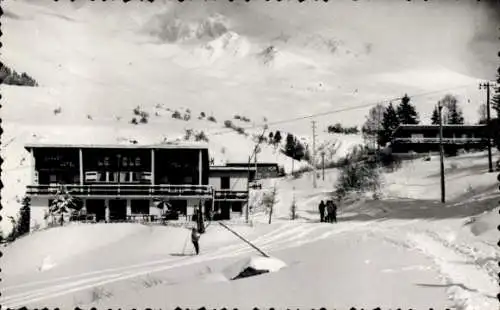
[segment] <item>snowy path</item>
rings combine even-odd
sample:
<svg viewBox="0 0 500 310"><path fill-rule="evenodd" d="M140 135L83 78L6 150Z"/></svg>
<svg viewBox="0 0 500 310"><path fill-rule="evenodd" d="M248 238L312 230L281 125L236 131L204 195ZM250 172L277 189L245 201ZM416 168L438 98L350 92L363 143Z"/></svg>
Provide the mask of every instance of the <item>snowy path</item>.
<svg viewBox="0 0 500 310"><path fill-rule="evenodd" d="M398 294L409 297L414 303L422 290L432 290L433 300L430 305L452 305L457 309L469 310L484 309L496 309L496 275L497 269L494 258L467 243L458 243L446 235L446 231L438 231L439 223L433 226L420 220L388 220L382 221L369 220L357 222L341 222L335 225L315 223L279 222L274 224L264 232L249 238L253 243L272 255L287 255L300 265L315 261L302 252L310 251L324 256L325 262L316 262L319 266L332 259L337 260L339 272L346 271L355 279L363 273L351 272L360 268L369 268L370 277L393 277L408 286ZM215 265L227 263L242 255L256 254L254 250L236 239L220 245L216 243L210 245L198 256L175 257L167 256L152 260L145 257L140 263L123 262L104 268L72 273L67 270L57 276L41 273L22 281L5 281L0 302L6 307L72 304L72 306L96 303L87 297L97 289L116 292L129 292L132 284L150 278L178 277L180 285L169 286L169 290L182 290L182 282L193 280L201 286L199 275L192 272ZM369 291L359 291L365 301L386 302L392 306L390 297L376 297ZM398 286L388 280L380 288L391 293ZM359 262L360 266L355 267L352 259L366 252L367 258ZM320 249L326 242L333 242L335 249ZM382 251L383 255L370 257L370 251ZM287 283L282 289L287 293L294 288ZM342 289L338 287L340 278L332 284L337 291ZM345 253L345 261L340 260L339 253ZM495 244L484 247L491 247L496 254ZM328 300L328 293L320 298ZM299 259L302 254L307 256L303 260ZM288 276L285 270L280 276ZM154 294L149 289L145 294ZM345 244L338 240L348 240ZM387 261L384 256L392 258ZM209 288L205 286L202 291Z"/></svg>
<svg viewBox="0 0 500 310"><path fill-rule="evenodd" d="M487 264L479 264L468 252L471 248L467 245L460 245L452 243L440 237L435 232L427 231L419 233L411 233L409 237L416 247L434 260L440 271L445 283L443 286L448 287L448 291L451 299L455 301L457 308L467 310L498 309L498 301L496 297L498 290L496 272Z"/></svg>
<svg viewBox="0 0 500 310"><path fill-rule="evenodd" d="M94 271L78 274L72 274L55 278L32 281L25 281L21 284L7 285L2 289L3 293L0 302L6 307L15 307L43 301L49 299L117 282L131 279L150 274L186 266L255 252L246 245L239 242L210 250L199 256L193 256L178 258L170 257L154 261L148 261L143 263ZM297 224L292 223L280 225L275 229L252 240L258 246L264 250L279 250L285 248L293 247L323 239L338 231L343 231L331 225ZM350 224L348 229L344 228L344 231L355 229L359 225L364 226L368 223L361 223L357 225Z"/></svg>
<svg viewBox="0 0 500 310"><path fill-rule="evenodd" d="M417 250L433 260L442 279L443 284L437 286L446 288L447 293L457 309L468 310L475 310L498 309L498 301L496 296L498 292L497 279L498 268L496 262L500 256L498 252L495 258L483 259L486 254L467 243L458 243L453 236L446 236L446 232L436 233L436 227L428 228L419 227L420 225L406 225L398 227L388 227L384 225L376 224L371 230L370 234L383 235L386 241L411 250Z"/></svg>

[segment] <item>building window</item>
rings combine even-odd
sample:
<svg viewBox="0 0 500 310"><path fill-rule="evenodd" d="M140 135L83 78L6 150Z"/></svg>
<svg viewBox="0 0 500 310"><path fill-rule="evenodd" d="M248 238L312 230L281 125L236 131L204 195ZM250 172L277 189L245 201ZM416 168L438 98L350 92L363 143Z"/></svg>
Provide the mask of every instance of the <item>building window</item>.
<svg viewBox="0 0 500 310"><path fill-rule="evenodd" d="M50 174L49 177L49 182L52 183L57 183L57 175L54 174Z"/></svg>
<svg viewBox="0 0 500 310"><path fill-rule="evenodd" d="M228 177L221 177L221 189L230 189L230 178Z"/></svg>
<svg viewBox="0 0 500 310"><path fill-rule="evenodd" d="M423 140L424 136L423 134L411 134L411 139L413 142L417 142Z"/></svg>
<svg viewBox="0 0 500 310"><path fill-rule="evenodd" d="M150 204L149 200L131 200L131 214L149 214L149 208Z"/></svg>

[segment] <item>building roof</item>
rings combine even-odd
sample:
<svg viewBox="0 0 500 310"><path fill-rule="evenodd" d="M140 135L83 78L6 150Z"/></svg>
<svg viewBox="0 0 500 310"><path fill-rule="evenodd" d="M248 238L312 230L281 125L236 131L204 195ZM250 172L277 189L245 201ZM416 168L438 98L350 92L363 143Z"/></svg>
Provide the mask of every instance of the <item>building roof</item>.
<svg viewBox="0 0 500 310"><path fill-rule="evenodd" d="M418 125L402 124L397 127L396 130L401 129L438 129L440 125ZM442 128L466 128L470 129L475 128L484 128L487 126L485 125L466 125L468 124L463 125L447 124L443 124Z"/></svg>
<svg viewBox="0 0 500 310"><path fill-rule="evenodd" d="M255 167L237 167L219 166L210 166L209 169L211 171L233 171L237 172L241 171L245 172L249 170L253 171L254 172L256 171Z"/></svg>
<svg viewBox="0 0 500 310"><path fill-rule="evenodd" d="M24 145L26 149L41 148L79 148L90 149L94 148L101 149L208 149L208 145L200 143L198 144L181 143L161 144L148 145L134 144L61 144L39 143L33 143Z"/></svg>
<svg viewBox="0 0 500 310"><path fill-rule="evenodd" d="M227 161L226 166L239 167L245 166L245 167L250 165L251 166L255 166L255 164L256 163L252 162L250 164L247 162L228 162ZM257 166L277 166L278 164L279 163L261 162L257 162Z"/></svg>

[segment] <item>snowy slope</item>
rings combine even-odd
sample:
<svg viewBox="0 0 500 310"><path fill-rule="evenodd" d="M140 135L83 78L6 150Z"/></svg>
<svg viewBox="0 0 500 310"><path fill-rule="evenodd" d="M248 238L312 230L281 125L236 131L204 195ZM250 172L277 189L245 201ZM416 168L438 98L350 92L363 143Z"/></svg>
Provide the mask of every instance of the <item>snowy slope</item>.
<svg viewBox="0 0 500 310"><path fill-rule="evenodd" d="M183 228L123 224L75 225L38 232L22 238L4 249L5 274L2 304L12 306L23 304L37 305L110 306L117 303L133 307L157 305L220 306L229 304L240 307L269 304L281 305L278 293L288 295L294 304L306 307L328 303L340 308L381 306L385 308L410 307L460 308L468 310L497 309L496 297L499 249L496 245L498 237L496 226L499 220L498 191L494 175L484 171L485 153L460 155L447 165L449 203L443 205L430 199L435 161L427 162L420 160L405 164L400 171L384 174L384 178L430 185L423 191L397 191L390 185L383 187L383 191L392 195L389 199L377 201L363 200L351 205L341 205L339 209L339 224L318 223L317 203L330 196L338 173L336 169L325 170L325 180L318 179L317 188L313 188L311 174L306 172L299 178L287 177L268 181L262 191L267 191L276 183L278 197L273 216L273 224L267 225L267 215L262 207L251 215L253 226L247 226L237 219L228 223L235 230L287 266L272 273L229 282L223 272L234 274L237 268L257 253L219 225L211 223L201 241L202 252L200 256L190 256L189 231ZM466 199L455 200L463 195L460 183L465 177L473 190ZM298 208L298 219L290 222L289 207L294 197ZM69 240L88 240L80 247L70 247ZM379 288L375 293L372 288L375 284Z"/></svg>

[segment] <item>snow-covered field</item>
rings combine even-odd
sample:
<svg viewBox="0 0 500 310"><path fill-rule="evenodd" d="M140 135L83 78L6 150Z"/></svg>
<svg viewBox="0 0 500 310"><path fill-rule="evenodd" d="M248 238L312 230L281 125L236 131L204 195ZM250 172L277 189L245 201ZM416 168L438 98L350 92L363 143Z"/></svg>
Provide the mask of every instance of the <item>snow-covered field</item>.
<svg viewBox="0 0 500 310"><path fill-rule="evenodd" d="M324 182L320 177L317 188L313 188L310 173L304 173L301 178L270 179L264 191L276 184L278 197L272 224L267 224L268 215L261 209L251 215L252 226L245 225L243 218L228 222L231 228L247 238L273 258L269 263L255 258L260 254L216 223L211 223L201 240L201 254L194 257L188 229L136 224L77 224L40 231L20 239L4 249L2 304L7 307L25 305L31 306L162 307L227 307L282 306L347 308L353 306L362 307L405 308L496 309L498 261L500 253L496 245L499 236L496 228L500 219L495 175L483 171L484 153L462 155L452 160L459 168L468 170L471 177L468 181L473 190L466 199L456 199L463 196L460 178L462 171L458 169L447 171L449 203L443 205L433 197L413 191L395 190L391 184L382 189L391 196L378 201L363 199L353 204L340 206L338 224L319 223L317 205L320 200L328 197L338 173L335 169L326 170ZM398 172L383 174L386 179L397 179L408 169L413 169L411 181L431 185L437 162L420 160L406 163ZM272 272L245 279L229 280L244 267L258 263L271 266ZM298 206L298 219L291 221L289 209L293 196Z"/></svg>
<svg viewBox="0 0 500 310"><path fill-rule="evenodd" d="M128 143L151 144L177 140L188 129L207 133L210 152L217 165L229 161L246 161L255 144L253 135L260 134L266 122L272 131L291 132L311 146L311 124L306 115L335 111L317 116L317 148L326 150L325 161L335 161L363 140L360 135L325 134L327 125L361 126L371 106L409 93L423 123L428 123L433 106L449 91L458 97L467 123L474 123L485 91L476 89L479 79L492 79L494 72L468 69L489 66L491 58L479 48L485 43L496 51L499 43L482 42L484 35L473 32L488 24L487 6L451 3L400 3L387 6L371 3L303 5L299 11L291 3L267 3L185 2L181 4L167 1L119 3L115 2L8 0L2 2L2 62L18 72L26 72L41 85L35 88L1 85L2 97L2 217L16 214L30 176L30 167L23 146L30 142L61 143ZM75 224L32 233L3 248L1 304L6 307L82 307L113 308L220 307L247 308L259 307L336 308L362 307L482 310L497 309L498 237L499 210L496 174L487 173L487 159L484 152L446 159L446 205L439 204L439 160L405 162L400 170L383 175L382 200L372 201L369 194L353 204L340 206L338 224L319 223L317 204L331 195L338 175L337 169L328 169L313 189L313 173L266 181L263 190L252 194L251 226L236 218L226 224L272 256L264 261L257 252L216 223L211 223L201 240L201 254L194 257L187 228L124 224ZM293 162L270 145L263 144L258 161L276 161L290 171ZM278 192L271 225L261 202L263 193L275 186ZM240 270L249 266L270 268L272 272L245 279L231 280ZM148 124L130 124L136 106L150 115ZM247 129L244 136L224 127L225 119ZM171 118L173 111L191 115L190 121ZM298 218L290 222L290 207L295 199ZM233 119L236 114L250 118L249 123ZM0 222L5 233L11 229L8 221ZM307 164L293 161L295 169ZM216 117L216 122L207 121L208 116Z"/></svg>

